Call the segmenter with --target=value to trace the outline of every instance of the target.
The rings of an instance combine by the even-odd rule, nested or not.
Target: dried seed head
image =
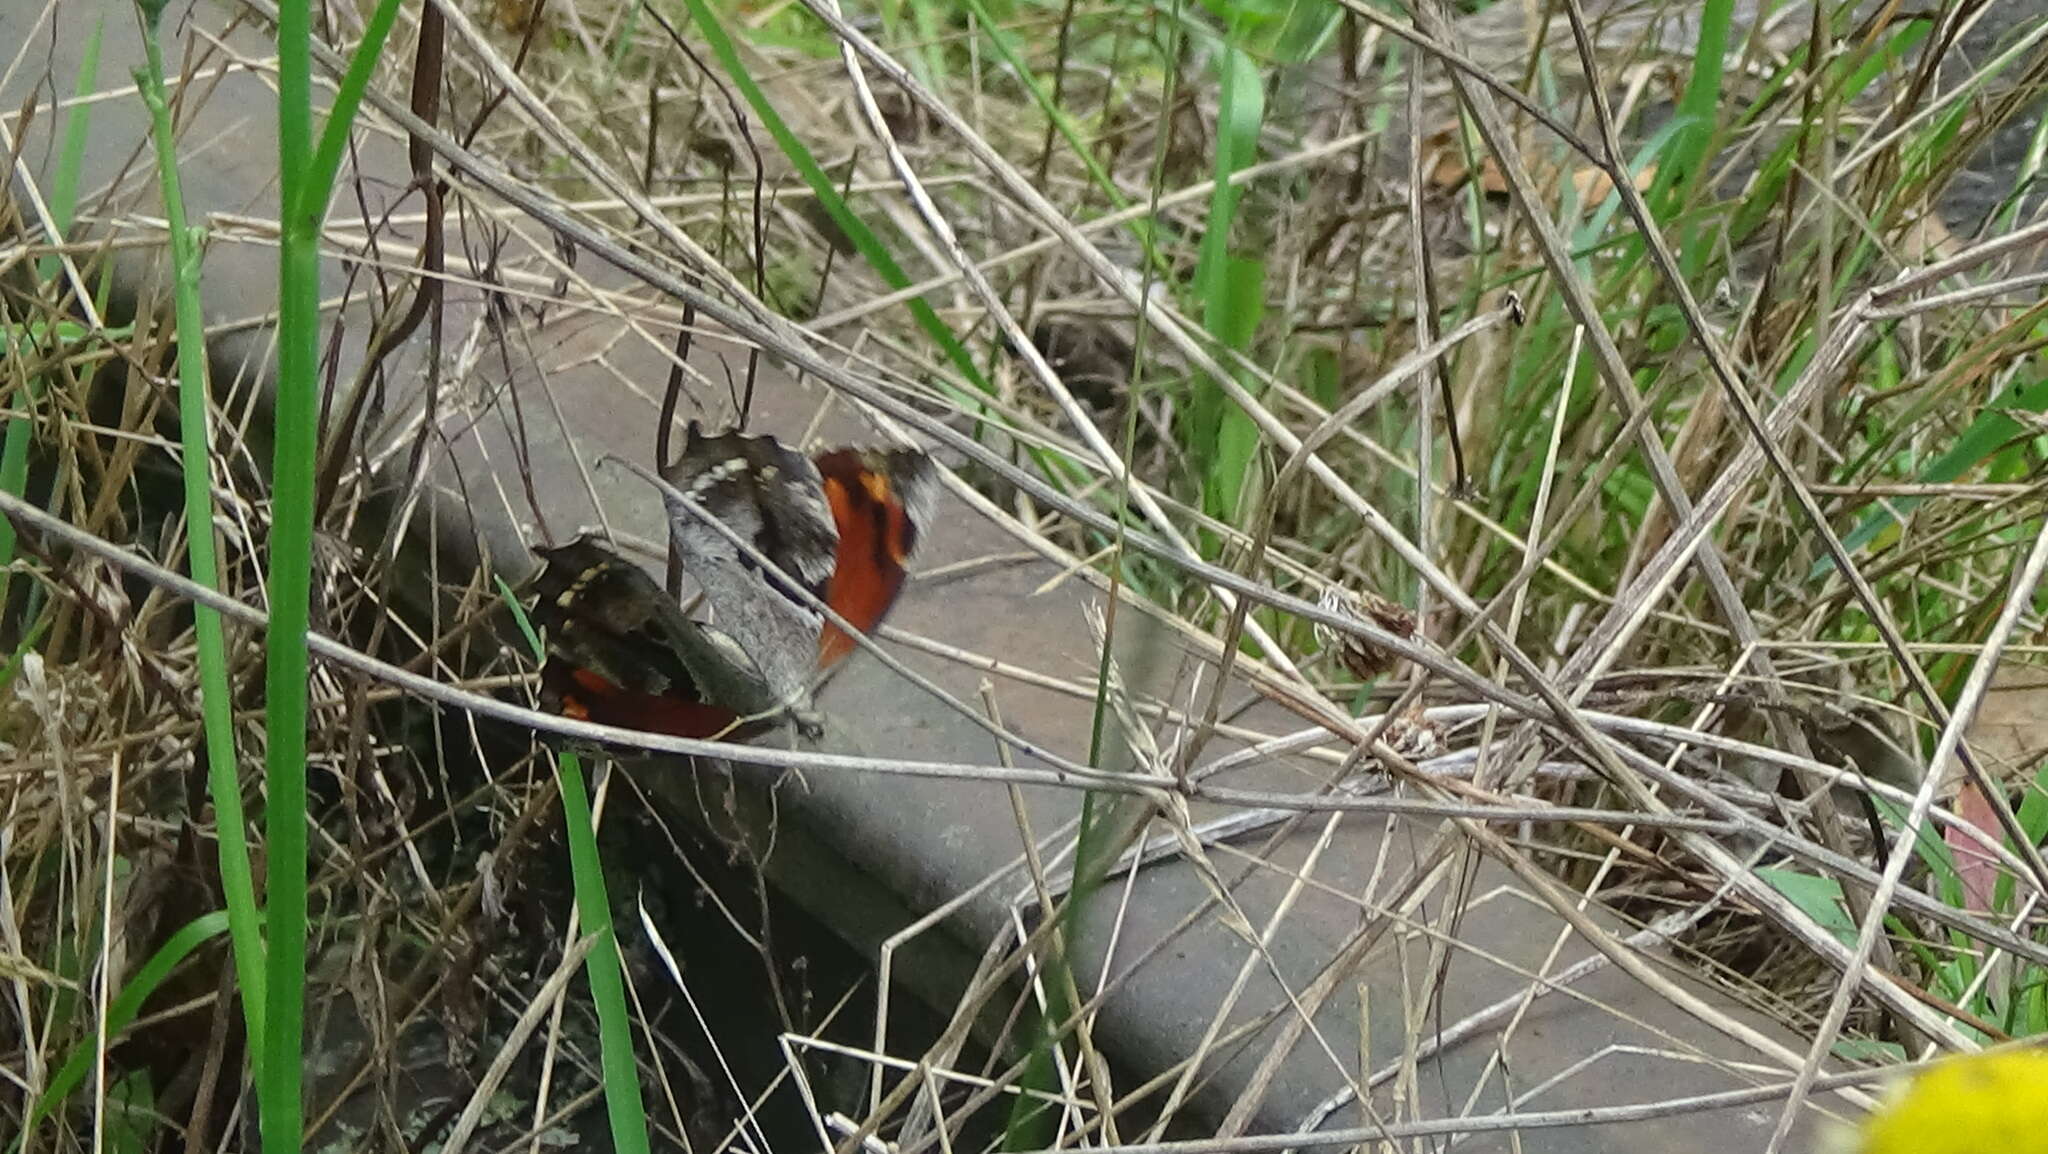
[[[1426,717],[1419,701],[1387,723],[1381,740],[1395,752],[1411,762],[1420,763],[1440,756],[1447,751],[1447,744],[1441,726]]]
[[[1334,586],[1324,588],[1319,598],[1319,605],[1328,612],[1364,620],[1401,639],[1412,639],[1417,633],[1417,622],[1413,612],[1403,606],[1371,594],[1359,594]],[[1367,680],[1391,674],[1399,662],[1399,654],[1362,638],[1343,633],[1319,623],[1316,627],[1317,640],[1326,648],[1334,650],[1341,664],[1356,677]]]

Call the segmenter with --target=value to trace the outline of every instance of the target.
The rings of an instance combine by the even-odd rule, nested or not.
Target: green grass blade
[[[34,649],[48,629],[49,619],[34,619],[26,634],[16,646],[4,664],[0,666],[0,693],[8,692],[20,672],[25,656]]]
[[[29,453],[33,429],[33,415],[25,414],[8,420],[4,438],[0,440],[0,489],[14,497],[25,497],[28,477]],[[12,566],[18,537],[11,521],[0,517],[0,611],[6,607]],[[17,395],[17,403],[26,406],[33,403],[32,390],[25,384]]]
[[[307,185],[316,170],[311,101],[310,0],[281,0],[277,24],[277,110],[281,211],[270,553],[266,579],[272,622],[266,640],[266,891],[268,928],[263,1055],[257,1080],[261,1142],[265,1154],[296,1154],[300,1146],[303,1114],[301,1061],[306,960],[307,874],[306,754],[311,563],[320,405],[318,380],[320,217],[328,192]]]
[[[1072,971],[1072,952],[1087,932],[1086,913],[1106,878],[1110,865],[1119,859],[1130,840],[1119,835],[1141,832],[1144,822],[1128,820],[1134,799],[1110,797],[1091,790],[1083,796],[1075,846],[1073,882],[1067,895],[1050,913],[1055,925],[1042,961],[1040,983],[1047,999],[1028,1036],[1031,1049],[1017,1084],[1021,1092],[1013,1104],[999,1147],[1006,1151],[1037,1150],[1052,1145],[1057,1115],[1049,1108],[1050,1098],[1060,1090],[1057,1063],[1064,1025],[1074,1016],[1077,987]],[[1121,730],[1110,730],[1111,693],[1120,691],[1115,680],[1113,636],[1105,635],[1099,656],[1088,746],[1088,765],[1125,764],[1135,757]],[[1120,554],[1126,542],[1123,535],[1129,513],[1130,490],[1127,477],[1117,488],[1116,516],[1119,529],[1115,548]],[[1136,411],[1126,411],[1123,449],[1126,460],[1134,456],[1137,421]]]
[[[632,1041],[631,1022],[592,812],[579,757],[566,749],[556,758],[578,915],[585,933],[597,938],[584,963],[600,1028],[601,1065],[614,1150],[627,1154],[645,1154],[649,1143]],[[511,587],[498,577],[498,591],[537,662],[546,660],[545,646]]]
[[[228,914],[218,911],[199,917],[177,931],[142,966],[109,1004],[106,1033],[110,1038],[133,1022],[147,999],[185,958],[206,942],[229,928]],[[24,1120],[23,1131],[8,1148],[17,1151],[37,1123],[53,1114],[90,1073],[97,1050],[97,1038],[79,1042],[60,1066]]]
[[[346,147],[350,131],[369,80],[381,56],[382,48],[394,24],[399,6],[398,0],[381,0],[367,24],[361,40],[338,87],[321,135],[311,170],[307,175],[303,189],[321,198],[321,203],[309,211],[316,219],[324,216],[327,196],[331,194]]]
[[[1129,208],[1130,202],[1097,157],[1073,117],[1058,105],[1010,37],[988,9],[985,0],[963,0],[965,7],[979,22],[979,28],[1013,77],[1021,84],[1067,145],[1097,190],[1105,195],[1114,211]],[[1126,225],[1126,229],[1143,247],[1148,261],[1163,273],[1167,267],[1152,241],[1159,223],[1140,217]]]
[[[64,142],[47,204],[57,233],[53,239],[61,242],[69,237],[75,216],[78,179],[90,130],[91,106],[85,99],[94,91],[104,27],[104,17],[95,20],[83,46],[73,94],[77,102],[65,115]],[[38,280],[46,282],[57,276],[62,263],[59,257],[52,255],[42,258],[37,265]]]
[[[606,66],[597,88],[601,94],[608,95],[614,88],[627,57],[636,41],[642,6],[637,3],[628,8],[617,36],[607,56]]]
[[[537,661],[545,661],[545,648],[543,642],[510,585],[500,576],[493,575],[502,600],[513,616],[516,625]]]
[[[1265,299],[1265,269],[1262,261],[1233,251],[1231,242],[1243,190],[1230,182],[1233,174],[1255,162],[1265,105],[1262,77],[1250,55],[1233,45],[1226,46],[1219,62],[1222,78],[1214,173],[1214,183],[1194,286],[1202,301],[1204,327],[1223,347],[1241,351],[1249,348],[1261,318]],[[1260,439],[1249,417],[1229,402],[1219,386],[1211,384],[1198,392],[1193,419],[1204,472],[1205,510],[1228,521],[1235,518]]]
[[[1058,924],[1042,961],[1039,980],[1046,1004],[1034,1023],[1030,1054],[1016,1084],[1021,1092],[1013,1103],[999,1147],[1006,1152],[1046,1149],[1053,1144],[1059,1111],[1053,1100],[1059,1096],[1058,1057],[1065,1026],[1078,1009],[1069,993],[1075,986],[1071,960],[1086,930],[1083,918],[1124,846],[1115,841],[1121,799],[1091,792],[1084,794],[1076,838],[1073,881],[1054,914]],[[1100,748],[1092,751],[1090,764],[1101,764]],[[1098,719],[1106,707],[1097,700]]]
[[[599,1025],[602,1076],[614,1150],[622,1154],[647,1154],[649,1142],[633,1046],[631,1021],[590,804],[578,755],[566,750],[558,755],[557,768],[577,906],[584,932],[597,939],[584,964]]]
[[[176,157],[174,131],[165,93],[161,48],[155,21],[145,20],[146,69],[137,74],[137,87],[149,112],[174,269],[174,307],[177,330],[181,450],[190,571],[194,581],[219,592],[211,471],[210,390],[199,282],[202,257],[196,231],[188,227]],[[231,693],[221,618],[211,607],[193,606],[209,791],[214,805],[219,868],[253,1063],[261,1070],[265,1003],[264,954],[233,733]]]
[[[1584,224],[1574,231],[1574,253],[1582,270],[1590,276],[1592,272],[1591,252],[1607,234],[1614,217],[1621,210],[1623,198],[1610,193],[1600,201]],[[1647,138],[1626,167],[1631,179],[1636,179],[1666,151],[1671,147],[1681,125],[1673,120],[1665,124]]]
[[[1704,174],[1706,156],[1713,140],[1717,110],[1721,107],[1725,60],[1734,6],[1733,0],[1706,0],[1700,11],[1700,36],[1689,77],[1673,118],[1677,126],[1648,202],[1662,207],[1661,215],[1678,210],[1677,196],[1689,191],[1693,182]]]
[[[770,102],[741,59],[736,47],[706,0],[685,0],[693,19],[728,76],[831,218],[869,265],[893,288],[901,289],[913,282],[875,235],[840,195],[837,185]],[[993,389],[960,341],[922,296],[906,302],[914,320],[942,351],[963,377],[985,393]]]
[[[52,184],[48,205],[57,235],[50,239],[60,243],[68,238],[75,215],[76,190],[91,121],[91,105],[82,101],[95,87],[104,20],[97,18],[84,46],[73,94],[81,101],[65,112],[64,145]],[[32,412],[8,420],[4,438],[0,438],[0,489],[16,497],[25,497],[33,429]],[[0,614],[8,604],[10,568],[18,541],[13,523],[0,517]],[[16,397],[16,405],[31,410],[42,393],[38,382],[26,382]],[[45,283],[56,276],[62,263],[54,254],[37,262],[37,278]]]
[[[1922,483],[1939,484],[1955,481],[2017,437],[2028,433],[2030,426],[2010,414],[2048,412],[2048,377],[2012,387],[2004,404],[1984,409],[1948,449],[1925,467],[1917,477]],[[1909,497],[1886,500],[1870,510],[1843,540],[1844,551],[1853,554],[1899,528],[1902,516],[1918,506],[1920,499]],[[1813,565],[1809,576],[1819,578],[1834,570],[1833,558],[1824,556]]]
[[[2033,844],[2040,845],[2044,837],[2048,837],[2048,765],[2043,765],[2030,784],[2016,813],[2021,829]],[[1993,910],[2011,910],[2015,887],[2015,878],[2002,870],[1995,887]]]
[[[1817,924],[1844,945],[1854,947],[1858,936],[1858,927],[1847,911],[1840,884],[1835,878],[1780,867],[1757,867],[1755,874],[1789,900]]]

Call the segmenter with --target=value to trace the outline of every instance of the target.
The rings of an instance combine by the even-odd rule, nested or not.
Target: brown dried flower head
[[[1420,763],[1440,756],[1447,751],[1448,746],[1441,725],[1427,717],[1419,700],[1402,713],[1389,721],[1380,739],[1395,752],[1412,762]]]
[[[1405,607],[1369,593],[1361,594],[1329,585],[1319,596],[1319,605],[1327,611],[1363,620],[1402,639],[1413,639],[1418,627],[1414,613]],[[1318,641],[1327,649],[1333,649],[1345,669],[1363,681],[1391,674],[1399,663],[1399,654],[1362,638],[1343,633],[1319,623],[1315,628]]]

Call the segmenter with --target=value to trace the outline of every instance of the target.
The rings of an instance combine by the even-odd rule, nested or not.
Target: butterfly
[[[797,585],[864,634],[877,627],[895,604],[906,578],[906,566],[928,529],[936,499],[936,467],[920,450],[840,448],[807,458],[769,435],[706,434],[692,422],[680,457],[662,476],[687,502],[668,501],[672,544],[710,611],[709,622],[694,619],[651,575],[588,534],[559,547],[535,549],[544,564],[535,581],[531,618],[547,632],[547,652],[541,675],[542,705],[571,718],[689,738],[742,737],[757,732],[782,712],[809,728],[808,692],[816,677],[854,651],[856,640],[795,592]],[[773,575],[704,519],[714,518],[781,571]]]

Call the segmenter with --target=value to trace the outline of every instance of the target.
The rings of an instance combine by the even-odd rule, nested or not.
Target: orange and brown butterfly
[[[814,677],[852,652],[855,640],[717,536],[672,509],[677,548],[712,612],[710,625],[693,618],[646,571],[588,536],[540,553],[545,565],[535,581],[534,620],[547,631],[548,651],[542,674],[543,705],[567,716],[628,728],[693,738],[746,736],[785,706],[802,715],[795,697]],[[937,482],[930,458],[915,450],[835,449],[807,459],[771,437],[704,433],[692,424],[683,453],[663,477],[863,634],[883,621],[903,589],[907,564],[929,524]]]

